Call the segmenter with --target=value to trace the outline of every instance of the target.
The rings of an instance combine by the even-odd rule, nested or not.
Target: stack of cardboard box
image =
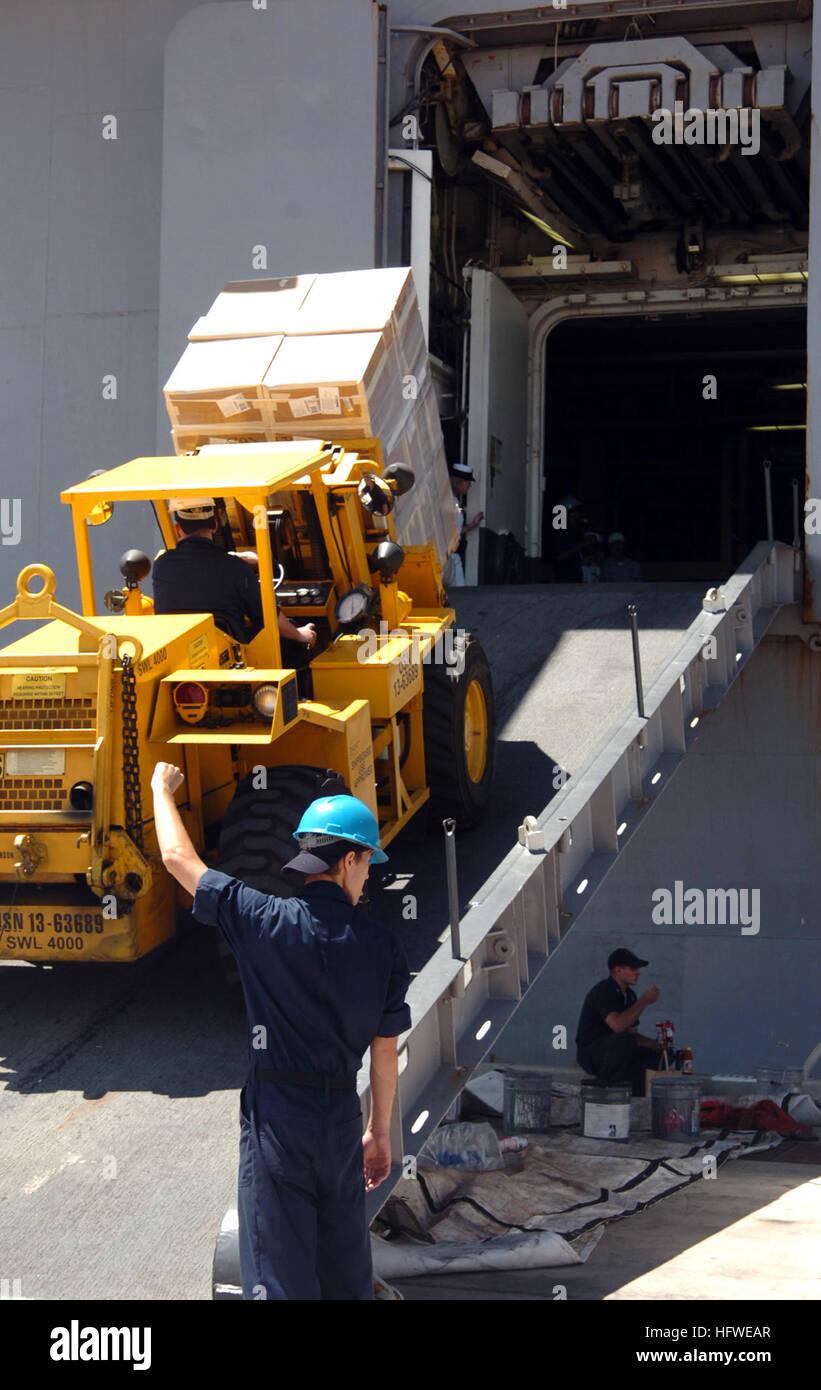
[[[372,437],[380,439],[385,464],[403,461],[414,470],[417,485],[396,504],[397,535],[408,545],[433,540],[442,564],[457,540],[457,511],[450,487],[436,399],[411,272],[404,268],[359,271],[229,283],[192,330],[189,344],[166,385],[165,396],[177,453],[204,445],[321,437],[337,442]]]

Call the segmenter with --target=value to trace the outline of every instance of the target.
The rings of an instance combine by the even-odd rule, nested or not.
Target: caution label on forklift
[[[42,747],[10,749],[6,751],[4,772],[7,777],[22,776],[61,776],[65,773],[66,753],[65,748],[55,749]]]
[[[66,691],[66,673],[61,673],[45,671],[30,671],[12,677],[11,697],[15,699],[26,698],[64,698]]]
[[[209,657],[209,643],[207,634],[202,633],[190,642],[188,648],[189,669],[200,669],[207,666]]]

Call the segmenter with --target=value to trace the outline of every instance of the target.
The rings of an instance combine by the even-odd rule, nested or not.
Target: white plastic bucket
[[[605,1086],[587,1083],[581,1086],[582,1133],[584,1137],[619,1142],[627,1142],[629,1138],[631,1085],[617,1085]]]

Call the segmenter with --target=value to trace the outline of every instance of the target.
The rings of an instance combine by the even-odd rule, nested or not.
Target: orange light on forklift
[[[190,681],[185,681],[176,686],[173,693],[174,704],[179,715],[186,723],[199,723],[206,713],[208,704],[208,696],[205,687],[199,683]]]

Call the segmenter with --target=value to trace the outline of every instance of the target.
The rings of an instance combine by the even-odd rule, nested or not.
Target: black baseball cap
[[[648,961],[642,959],[626,948],[618,948],[612,952],[608,958],[608,970],[618,966],[626,966],[634,968],[642,967],[647,965]]]

